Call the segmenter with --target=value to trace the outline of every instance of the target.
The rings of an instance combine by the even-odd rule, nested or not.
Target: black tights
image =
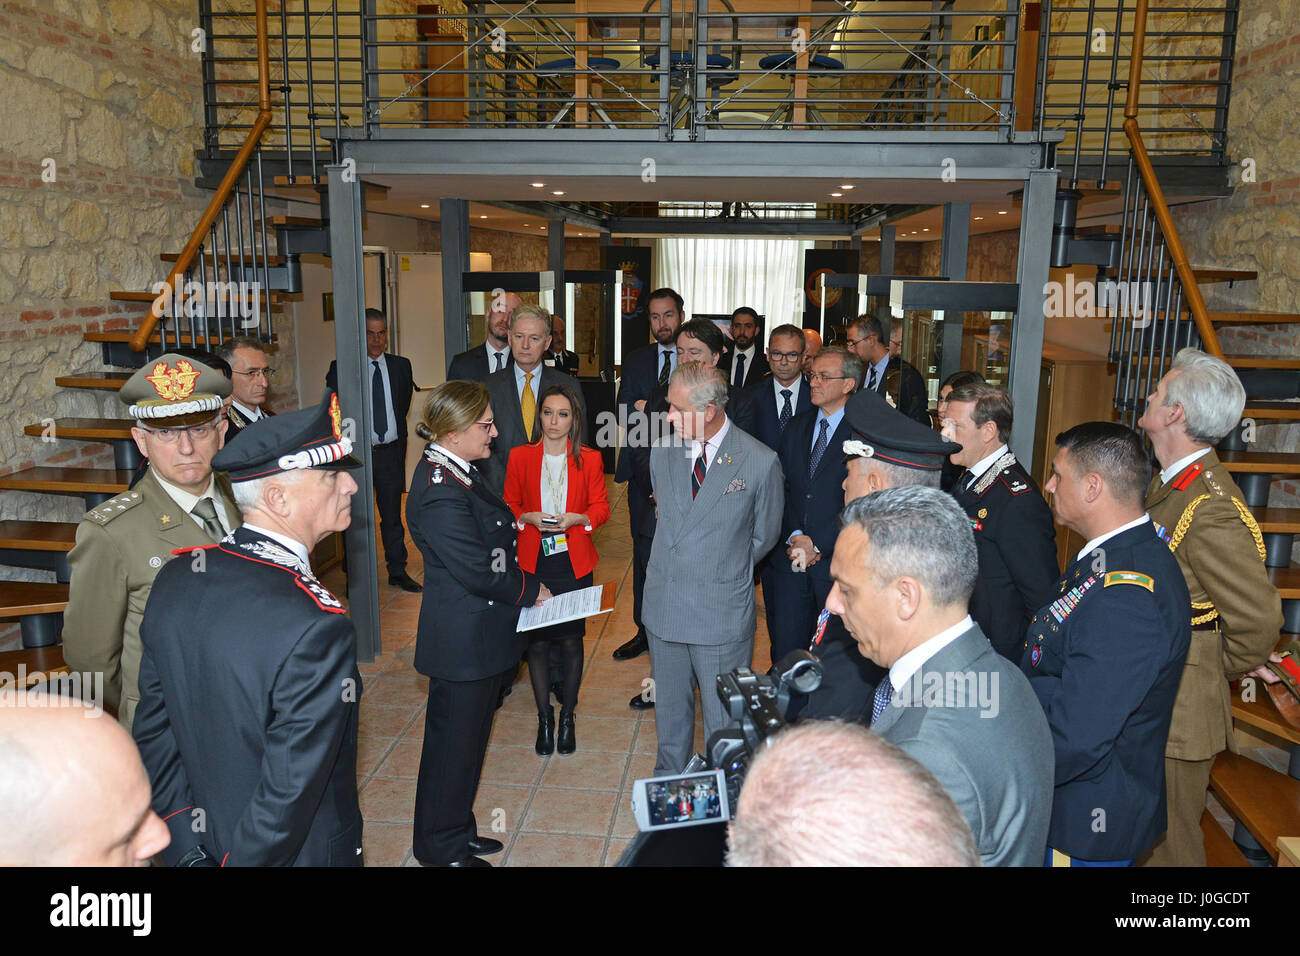
[[[545,713],[550,707],[550,648],[553,644],[558,645],[562,656],[563,678],[562,710],[573,712],[576,706],[584,654],[583,641],[581,636],[550,641],[538,641],[530,643],[528,650],[528,662],[531,681],[539,713]]]

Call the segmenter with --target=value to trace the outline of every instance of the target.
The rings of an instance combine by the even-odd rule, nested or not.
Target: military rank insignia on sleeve
[[[1154,593],[1154,581],[1152,577],[1138,572],[1130,571],[1114,571],[1106,573],[1104,581],[1104,587],[1121,584],[1129,584],[1145,588],[1150,592]]]

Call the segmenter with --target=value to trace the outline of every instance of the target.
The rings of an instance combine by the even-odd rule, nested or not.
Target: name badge
[[[564,553],[568,551],[567,537],[563,533],[558,535],[542,536],[542,549],[543,555],[548,557],[555,554]]]

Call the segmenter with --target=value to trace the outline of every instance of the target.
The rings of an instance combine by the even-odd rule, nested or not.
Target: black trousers
[[[653,504],[648,501],[637,481],[630,481],[628,485],[628,494],[630,525],[633,547],[633,594],[634,600],[633,617],[639,632],[643,631],[642,614],[644,588],[647,568],[653,541]],[[644,533],[649,529],[649,534]]]
[[[480,680],[454,681],[430,678],[428,702],[415,805],[413,847],[415,859],[425,864],[444,865],[469,855],[468,842],[478,831],[472,808],[486,751],[499,688],[499,677],[494,675]]]
[[[407,553],[404,540],[405,534],[401,513],[401,497],[405,489],[405,468],[404,443],[399,439],[384,445],[372,446],[372,455],[375,497],[380,519],[380,528],[388,574],[393,575],[406,573]]]

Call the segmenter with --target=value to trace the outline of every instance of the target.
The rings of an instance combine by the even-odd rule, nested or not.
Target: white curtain
[[[654,261],[655,287],[672,287],[683,296],[688,317],[706,313],[730,315],[737,307],[749,306],[765,317],[764,334],[782,323],[802,324],[802,288],[804,251],[813,247],[813,241],[792,239],[667,238],[657,240]]]

